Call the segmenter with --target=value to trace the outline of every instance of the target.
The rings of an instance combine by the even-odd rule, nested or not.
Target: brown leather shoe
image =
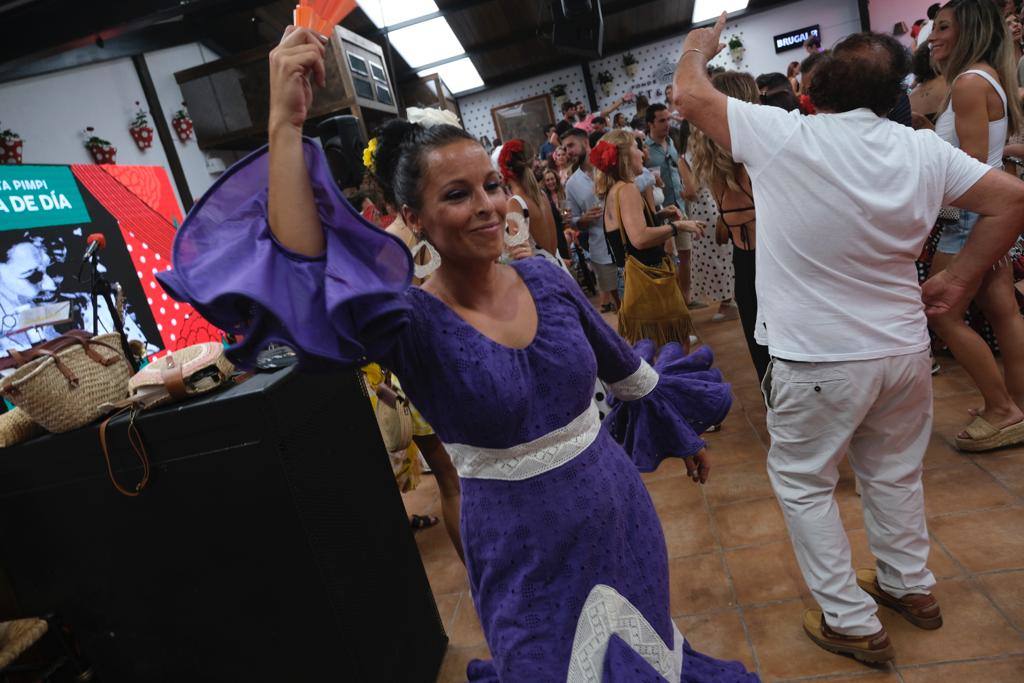
[[[809,609],[804,612],[804,621],[803,628],[810,639],[825,650],[833,653],[851,656],[860,661],[871,664],[888,662],[894,658],[895,651],[884,628],[875,634],[864,636],[847,636],[835,632],[826,625],[822,611],[817,609]]]
[[[877,573],[875,569],[858,569],[856,573],[858,585],[873,597],[878,604],[885,606],[898,612],[911,623],[920,628],[930,630],[939,629],[943,624],[940,607],[934,595],[928,594],[910,594],[900,598],[890,595],[881,588],[877,580]]]

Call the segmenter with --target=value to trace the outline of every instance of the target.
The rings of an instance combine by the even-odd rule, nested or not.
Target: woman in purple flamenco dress
[[[462,536],[472,595],[493,659],[469,664],[470,681],[542,682],[757,681],[740,663],[719,661],[692,650],[670,618],[667,551],[659,520],[638,472],[654,470],[665,455],[685,458],[694,479],[704,479],[707,465],[699,433],[726,417],[732,397],[706,348],[686,358],[677,344],[664,347],[652,368],[654,349],[641,343],[635,351],[609,328],[570,277],[540,258],[527,258],[507,267],[496,262],[504,248],[506,195],[484,149],[459,128],[406,126],[402,138],[379,146],[376,160],[392,173],[407,225],[438,249],[442,265],[422,288],[409,287],[413,262],[403,242],[367,224],[339,194],[320,150],[300,134],[312,95],[306,74],[322,83],[322,49],[311,33],[291,30],[271,55],[270,145],[234,165],[196,206],[177,233],[173,269],[160,278],[177,298],[191,302],[208,319],[244,339],[231,353],[242,365],[251,364],[257,352],[273,341],[295,348],[306,367],[357,366],[369,357],[394,370],[451,455],[462,484]],[[597,375],[607,382],[616,401],[602,425],[592,398]]]

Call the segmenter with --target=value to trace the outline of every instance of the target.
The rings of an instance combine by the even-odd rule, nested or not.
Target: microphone
[[[106,244],[105,236],[101,233],[92,233],[87,236],[87,242],[88,246],[83,255],[83,261],[86,261],[94,255],[97,250],[105,248]]]

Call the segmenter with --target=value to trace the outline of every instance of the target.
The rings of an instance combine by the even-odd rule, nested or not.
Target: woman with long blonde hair
[[[1001,168],[1004,148],[1008,135],[1017,131],[1023,119],[1018,95],[1014,46],[1001,12],[991,1],[953,0],[940,10],[928,40],[932,57],[951,89],[935,127],[939,137],[994,168]],[[961,450],[978,451],[1024,442],[1024,323],[1016,300],[1011,266],[1006,261],[989,272],[977,288],[973,298],[991,326],[1001,350],[1004,367],[1002,373],[988,344],[971,328],[963,323],[966,305],[931,318],[930,324],[981,390],[984,408],[974,412],[974,420],[955,439]],[[979,215],[962,210],[957,221],[944,225],[932,266],[932,276],[944,269],[963,247]]]
[[[658,347],[673,340],[688,350],[690,334],[693,328],[689,312],[676,280],[674,267],[665,250],[666,243],[681,232],[703,235],[703,224],[682,220],[678,210],[662,213],[670,222],[657,226],[656,219],[633,181],[643,169],[643,154],[637,145],[635,136],[625,131],[615,130],[605,135],[591,151],[589,159],[595,170],[595,193],[605,204],[605,234],[615,261],[625,269],[625,289],[619,313],[619,333],[632,344],[642,339],[652,339]]]
[[[722,244],[732,241],[733,246],[732,255],[735,277],[735,298],[750,354],[759,380],[763,379],[770,359],[767,347],[758,344],[754,337],[757,314],[757,296],[755,286],[755,239],[756,217],[751,181],[744,167],[735,162],[731,154],[716,143],[696,127],[689,138],[693,172],[699,183],[710,190],[719,208],[719,217],[716,229],[716,241]],[[717,89],[729,96],[746,102],[757,103],[760,98],[755,79],[747,73],[729,71],[714,75],[712,82]]]

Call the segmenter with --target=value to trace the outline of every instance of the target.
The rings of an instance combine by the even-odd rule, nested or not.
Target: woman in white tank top
[[[1021,122],[1021,107],[1017,97],[1013,50],[1002,16],[993,2],[973,0],[952,0],[938,13],[928,40],[932,57],[951,87],[949,101],[936,122],[936,133],[952,145],[999,170],[1008,133],[1016,132]],[[930,323],[977,385],[985,402],[981,410],[973,411],[974,421],[956,438],[959,449],[977,452],[1024,441],[1024,321],[1016,302],[1011,268],[1006,262],[991,270],[977,288],[974,299],[993,329],[1003,355],[1005,374],[1001,372],[989,347],[979,335],[962,322],[967,306],[930,319]],[[932,275],[944,269],[963,246],[980,216],[963,211],[959,221],[944,228],[932,266]],[[1015,95],[1007,99],[1006,87]]]

